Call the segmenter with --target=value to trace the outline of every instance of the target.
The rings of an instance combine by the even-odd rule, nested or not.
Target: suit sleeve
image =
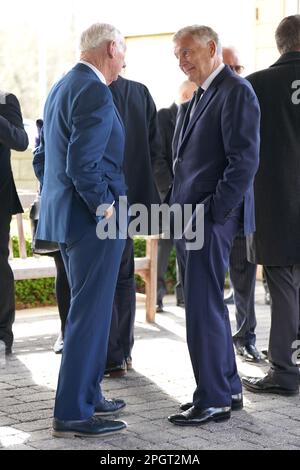
[[[217,222],[223,224],[232,211],[242,202],[246,192],[251,186],[258,168],[259,160],[260,136],[260,110],[257,98],[251,87],[245,84],[240,84],[231,90],[226,99],[222,111],[221,122],[223,142],[225,152],[227,160],[227,165],[223,173],[223,177],[218,184],[212,199],[211,208],[213,219]]]
[[[72,119],[72,130],[69,143],[67,157],[67,174],[72,180],[77,191],[88,207],[91,213],[95,216],[98,206],[105,203],[110,204],[114,201],[114,197],[108,188],[108,185],[104,178],[104,172],[102,163],[104,154],[111,134],[113,124],[114,108],[111,94],[106,86],[97,82],[92,82],[86,89],[82,91],[74,108]]]
[[[173,180],[173,176],[170,170],[168,159],[168,146],[167,123],[168,117],[167,110],[161,110],[157,112],[160,141],[160,150],[154,163],[154,175],[157,187],[161,195],[165,195],[168,191],[171,184]]]
[[[28,137],[26,132],[24,128],[20,106],[19,102],[15,96],[10,94],[5,97],[5,103],[1,105],[0,110],[0,143],[6,147],[18,151],[23,151],[27,149],[28,145]]]

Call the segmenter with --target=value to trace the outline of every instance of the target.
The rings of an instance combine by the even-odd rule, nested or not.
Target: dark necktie
[[[194,94],[193,102],[192,106],[190,110],[189,120],[191,120],[192,117],[195,111],[197,105],[200,99],[204,92],[204,91],[200,86],[197,91]]]

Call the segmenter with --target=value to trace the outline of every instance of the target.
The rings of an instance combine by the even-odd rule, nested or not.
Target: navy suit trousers
[[[54,416],[61,420],[84,420],[90,418],[94,413],[95,406],[102,397],[100,385],[105,367],[114,293],[125,240],[99,240],[96,235],[96,225],[91,217],[91,222],[85,226],[84,234],[77,241],[60,245],[71,289],[71,304],[65,331],[64,346],[55,404]],[[74,220],[73,224],[80,224],[80,220]]]
[[[136,290],[134,272],[134,247],[133,240],[128,237],[126,243],[123,253],[114,297],[112,318],[110,330],[107,358],[107,367],[110,363],[121,364],[128,357],[130,357],[134,342],[134,326],[136,306]]]
[[[224,225],[213,222],[209,211],[205,216],[204,247],[200,250],[186,251],[185,283],[184,281],[186,307],[187,341],[195,378],[197,386],[192,400],[196,406],[202,408],[225,406],[231,406],[231,395],[241,393],[242,389],[236,366],[232,340],[228,309],[224,303],[224,280],[228,268],[230,251],[233,241],[241,226],[243,208],[239,206],[230,216]]]

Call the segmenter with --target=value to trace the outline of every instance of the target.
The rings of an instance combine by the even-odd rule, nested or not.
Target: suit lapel
[[[182,141],[185,136],[187,128],[189,127],[190,113],[191,109],[192,109],[195,98],[195,95],[191,101],[190,101],[184,117],[183,122],[180,133],[178,144],[178,149],[181,144]]]
[[[209,87],[205,92],[202,97],[199,101],[196,107],[193,116],[189,121],[190,110],[193,104],[195,98],[191,101],[187,112],[185,116],[184,124],[180,136],[178,146],[178,154],[181,147],[185,142],[188,138],[194,125],[199,119],[213,98],[217,92],[219,83],[227,76],[225,75],[231,75],[232,73],[228,66],[225,66],[223,70],[218,74]]]

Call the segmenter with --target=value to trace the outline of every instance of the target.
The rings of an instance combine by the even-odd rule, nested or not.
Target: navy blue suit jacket
[[[90,223],[91,219],[97,220],[96,213],[98,206],[105,203],[110,204],[120,196],[126,194],[126,187],[122,167],[125,137],[123,123],[113,103],[112,96],[109,89],[88,66],[79,63],[52,88],[45,104],[43,136],[42,143],[35,153],[34,165],[43,185],[40,216],[36,235],[38,239],[56,241],[64,243],[74,237],[74,229],[79,237],[80,231],[84,231],[84,223],[78,223],[78,220]],[[78,215],[77,223],[71,224],[74,214]]]
[[[258,167],[259,155],[259,142],[260,110],[256,96],[250,84],[244,79],[233,73],[227,65],[217,76],[199,101],[190,122],[184,122],[178,145],[173,189],[169,203],[190,204],[200,203],[210,194],[207,203],[213,220],[217,223],[224,224],[231,213],[239,204],[244,203],[244,228],[245,234],[253,232],[255,228],[254,211],[253,180]],[[190,103],[189,110],[193,104],[194,98]]]

